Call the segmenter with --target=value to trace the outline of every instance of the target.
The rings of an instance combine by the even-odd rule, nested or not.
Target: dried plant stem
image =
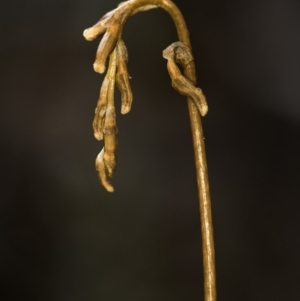
[[[209,185],[206,155],[201,119],[196,107],[192,100],[188,98],[188,104],[193,140],[198,188],[198,192],[200,209],[200,213],[202,236],[203,259],[204,269],[204,277],[205,301],[216,301],[216,286],[215,261],[213,231]],[[156,5],[162,8],[168,12],[174,21],[180,41],[192,49],[189,37],[189,33],[183,17],[177,6],[172,2],[168,0],[131,0],[132,4],[132,11],[146,5]],[[196,75],[194,62],[192,61],[184,70],[184,75],[193,82],[196,83]]]

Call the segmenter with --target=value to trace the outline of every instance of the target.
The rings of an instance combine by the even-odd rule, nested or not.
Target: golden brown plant
[[[159,7],[167,11],[172,18],[177,29],[179,40],[168,47],[163,52],[163,56],[167,61],[167,67],[174,89],[188,98],[188,103],[194,147],[199,199],[202,235],[204,278],[205,301],[216,301],[216,287],[215,266],[213,233],[208,175],[204,141],[201,120],[200,116],[205,116],[208,110],[206,99],[200,88],[196,87],[196,77],[194,59],[192,54],[188,31],[183,16],[175,4],[170,0],[130,0],[121,3],[117,8],[107,13],[93,26],[84,31],[84,37],[90,41],[104,34],[97,51],[96,58],[94,64],[94,70],[99,73],[104,73],[106,69],[106,63],[109,58],[108,70],[101,87],[93,124],[95,139],[104,140],[104,146],[96,160],[96,167],[102,185],[110,192],[115,191],[110,181],[116,166],[117,134],[116,118],[114,102],[114,94],[115,84],[120,91],[122,104],[121,113],[125,114],[130,111],[133,99],[129,81],[129,75],[127,69],[128,55],[126,47],[121,38],[123,26],[129,17],[139,12]],[[183,75],[178,65],[185,71]]]

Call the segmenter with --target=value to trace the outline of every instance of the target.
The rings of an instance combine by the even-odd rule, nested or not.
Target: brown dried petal
[[[124,61],[126,64],[128,61],[128,53],[127,48],[123,40],[121,38],[118,42],[116,50],[117,50],[117,58],[118,62],[120,61]]]
[[[117,130],[116,121],[115,110],[113,106],[110,106],[107,110],[106,114],[105,123],[103,131],[104,135],[104,150],[105,148],[104,156],[104,160],[106,164],[106,166],[108,170],[109,176],[112,176],[112,174],[116,166],[116,161],[117,139]]]
[[[121,40],[120,40],[117,45],[117,67],[116,82],[117,86],[121,93],[121,100],[122,104],[121,113],[125,114],[129,112],[131,108],[133,99],[133,95],[131,89],[129,79],[130,78],[127,70],[128,54],[127,49],[123,41]]]
[[[116,154],[117,140],[117,136],[115,135],[107,135],[109,136],[105,136],[104,142],[105,140],[104,149],[105,149],[104,156],[104,162],[105,162],[109,177],[112,177],[114,171],[116,167]]]
[[[122,114],[128,114],[131,109],[132,104],[133,100],[133,96],[130,85],[129,78],[128,74],[119,72],[116,75],[116,82],[117,86],[121,93],[121,100],[122,104],[121,111]]]
[[[97,140],[102,140],[103,138],[103,129],[105,117],[108,101],[108,90],[110,82],[110,81],[107,76],[106,76],[102,84],[98,101],[97,106],[95,110],[95,115],[93,123],[94,135]]]

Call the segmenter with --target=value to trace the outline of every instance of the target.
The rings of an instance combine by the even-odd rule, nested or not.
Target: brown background
[[[133,110],[126,116],[118,115],[119,138],[118,165],[113,181],[116,189],[114,195],[106,192],[99,186],[93,162],[103,144],[94,139],[91,126],[94,110],[103,76],[95,74],[92,67],[98,42],[85,42],[81,32],[96,22],[102,15],[116,6],[118,1],[75,0],[1,1],[0,111],[1,167],[0,192],[0,259],[2,300],[59,301],[116,301],[182,301],[203,300],[201,251],[196,184],[188,116],[185,99],[172,90],[166,69],[166,62],[161,55],[163,49],[176,40],[176,34],[170,18],[160,9],[134,16],[126,25],[123,36],[129,51],[129,67],[134,98]],[[218,293],[220,301],[299,301],[300,207],[299,175],[300,171],[300,2],[296,0],[222,1],[177,1],[189,25],[197,68],[198,81],[208,98],[210,113],[203,119],[211,184],[216,245]],[[119,92],[115,103],[120,109]]]

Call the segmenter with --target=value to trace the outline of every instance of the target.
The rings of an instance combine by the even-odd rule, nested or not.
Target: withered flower
[[[183,68],[187,68],[188,65],[193,61],[193,57],[190,50],[187,46],[180,42],[175,42],[163,51],[163,57],[168,60],[167,64],[167,68],[172,81],[172,85],[175,90],[181,94],[188,97],[192,99],[199,112],[203,116],[207,115],[208,108],[206,99],[201,89],[195,86],[193,82],[186,78],[181,72],[176,63],[180,64]]]

